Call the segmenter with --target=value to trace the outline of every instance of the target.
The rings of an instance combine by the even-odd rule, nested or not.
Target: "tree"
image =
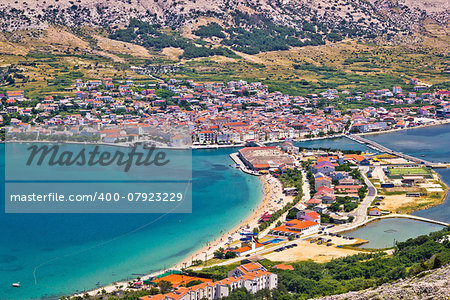
[[[220,259],[224,258],[224,249],[222,248],[219,249],[214,252],[214,258],[216,258]]]
[[[172,283],[168,281],[163,280],[158,283],[158,287],[159,287],[162,294],[168,293],[168,292],[172,290]]]
[[[236,253],[232,251],[228,251],[225,255],[225,259],[229,259],[237,257],[237,254]]]

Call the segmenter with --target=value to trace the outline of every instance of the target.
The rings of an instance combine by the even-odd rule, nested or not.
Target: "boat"
[[[18,287],[16,288],[20,287],[20,282],[16,282],[18,283],[13,283],[12,286],[14,287]]]

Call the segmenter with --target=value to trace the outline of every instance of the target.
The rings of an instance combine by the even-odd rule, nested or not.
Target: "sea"
[[[193,195],[192,214],[6,214],[0,211],[0,300],[32,299],[53,299],[127,279],[133,279],[140,275],[166,269],[189,256],[198,249],[238,224],[256,208],[262,196],[263,190],[260,180],[253,176],[245,174],[233,167],[233,163],[229,156],[237,148],[220,148],[222,149],[195,150],[192,157],[193,173],[192,191]],[[366,137],[399,151],[434,161],[450,161],[450,125],[445,125],[370,136]],[[405,219],[397,223],[374,223],[378,229],[361,234],[362,238],[380,234],[380,241],[384,242],[376,247],[390,246],[397,240],[402,240],[439,229],[432,226],[421,226],[422,222],[415,222],[413,227]],[[345,138],[336,138],[296,143],[297,146],[332,148],[350,150],[372,151],[365,146]],[[429,218],[450,222],[449,198],[445,203],[437,207],[414,213]],[[0,180],[4,181],[5,156],[4,145],[0,145]],[[450,169],[437,170],[446,183],[450,185]],[[21,288],[12,288],[12,282],[20,282]],[[0,196],[5,201],[3,192]]]
[[[236,148],[197,150],[192,152],[192,199],[192,213],[162,215],[158,214],[5,214],[3,208],[0,215],[0,299],[5,300],[32,299],[59,299],[61,295],[68,295],[106,285],[122,280],[133,279],[141,275],[168,269],[219,236],[224,232],[230,230],[251,214],[262,198],[263,188],[259,178],[248,175],[233,167],[234,163],[229,157],[229,153],[236,152]],[[0,180],[4,181],[5,144],[1,144],[0,149],[2,161]],[[12,288],[14,282],[20,282],[21,288]],[[0,197],[5,201],[3,192]]]

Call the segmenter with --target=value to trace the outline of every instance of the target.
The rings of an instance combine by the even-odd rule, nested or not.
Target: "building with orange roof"
[[[205,283],[208,282],[212,282],[212,280],[210,279],[203,278],[190,276],[181,274],[170,274],[168,275],[154,280],[151,282],[158,283],[162,281],[167,281],[171,283],[173,287],[177,287],[188,284],[189,282],[196,281],[201,281]]]
[[[299,238],[306,235],[313,234],[319,231],[320,225],[319,223],[313,221],[309,221],[299,220],[295,219],[295,220],[288,221],[283,225],[274,228],[269,232],[273,235],[278,236],[291,236],[295,238]]]
[[[231,251],[234,252],[239,256],[244,256],[251,253],[258,251],[259,249],[264,247],[264,245],[259,243],[251,243],[251,245],[246,245],[240,248]]]
[[[286,270],[294,270],[294,267],[291,265],[279,264],[272,267],[275,269]]]
[[[171,293],[140,297],[139,300],[197,300],[204,299],[213,300],[229,296],[230,292],[238,288],[245,288],[251,293],[255,293],[262,289],[273,289],[277,287],[278,281],[277,275],[267,271],[260,263],[250,263],[239,266],[229,273],[229,277],[220,281],[214,282],[206,282],[190,287],[181,287],[174,289]]]

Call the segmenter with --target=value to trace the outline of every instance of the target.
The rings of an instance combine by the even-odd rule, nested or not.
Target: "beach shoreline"
[[[213,258],[214,252],[220,248],[226,248],[228,241],[228,237],[232,237],[234,241],[239,241],[240,237],[240,231],[245,230],[249,231],[258,226],[258,221],[262,214],[267,211],[279,209],[279,207],[275,207],[272,200],[282,198],[282,185],[280,181],[272,177],[265,176],[259,176],[259,179],[262,185],[262,191],[261,198],[256,207],[250,212],[246,218],[242,220],[230,230],[223,232],[211,242],[207,243],[200,248],[196,250],[178,263],[167,269],[151,273],[140,277],[141,281],[164,273],[165,271],[173,269],[181,269],[185,267],[190,266],[190,262],[197,260],[205,261],[205,251],[207,260]],[[108,293],[113,292],[117,290],[116,286],[120,286],[127,287],[129,280],[115,282],[108,285],[97,288],[91,290],[73,294],[72,296],[82,296],[86,294],[92,295],[96,295],[104,290]],[[292,201],[291,197],[285,197],[285,201]],[[282,206],[286,203],[278,203],[278,206]]]
[[[222,233],[217,238],[196,250],[178,263],[168,269],[181,269],[189,264],[193,260],[205,260],[205,251],[208,259],[212,259],[214,251],[221,247],[225,248],[228,240],[228,236],[233,236],[234,240],[239,240],[239,230],[247,229],[250,231],[257,226],[257,222],[259,218],[269,206],[273,199],[277,199],[275,191],[276,187],[273,186],[273,182],[269,184],[267,181],[267,176],[259,176],[263,186],[261,198],[257,206],[250,211],[248,217],[242,220],[235,226],[232,229]],[[108,294],[117,290],[116,286],[124,285],[122,286],[124,287],[128,286],[128,281],[119,281],[108,285],[85,292],[73,294],[72,296],[82,296],[87,293],[91,295],[95,295],[104,289]],[[408,128],[395,129],[378,132],[358,134],[358,135],[373,134],[381,134],[425,127],[438,126],[449,124],[450,121],[444,121],[444,122],[421,125],[416,127]],[[307,139],[296,140],[296,142],[319,139],[329,139],[343,137],[346,135],[337,135],[335,136],[329,136]],[[161,274],[166,270],[161,270],[163,271],[154,272],[141,277],[140,280],[144,280]],[[100,143],[82,143],[72,142],[75,144],[87,144],[98,145],[102,144],[106,146],[120,146],[120,145]],[[209,148],[193,148],[196,149],[216,149],[216,145],[209,145]],[[280,186],[281,184],[278,180],[274,179]],[[241,147],[235,145],[228,147]],[[444,202],[446,197],[444,197]]]

